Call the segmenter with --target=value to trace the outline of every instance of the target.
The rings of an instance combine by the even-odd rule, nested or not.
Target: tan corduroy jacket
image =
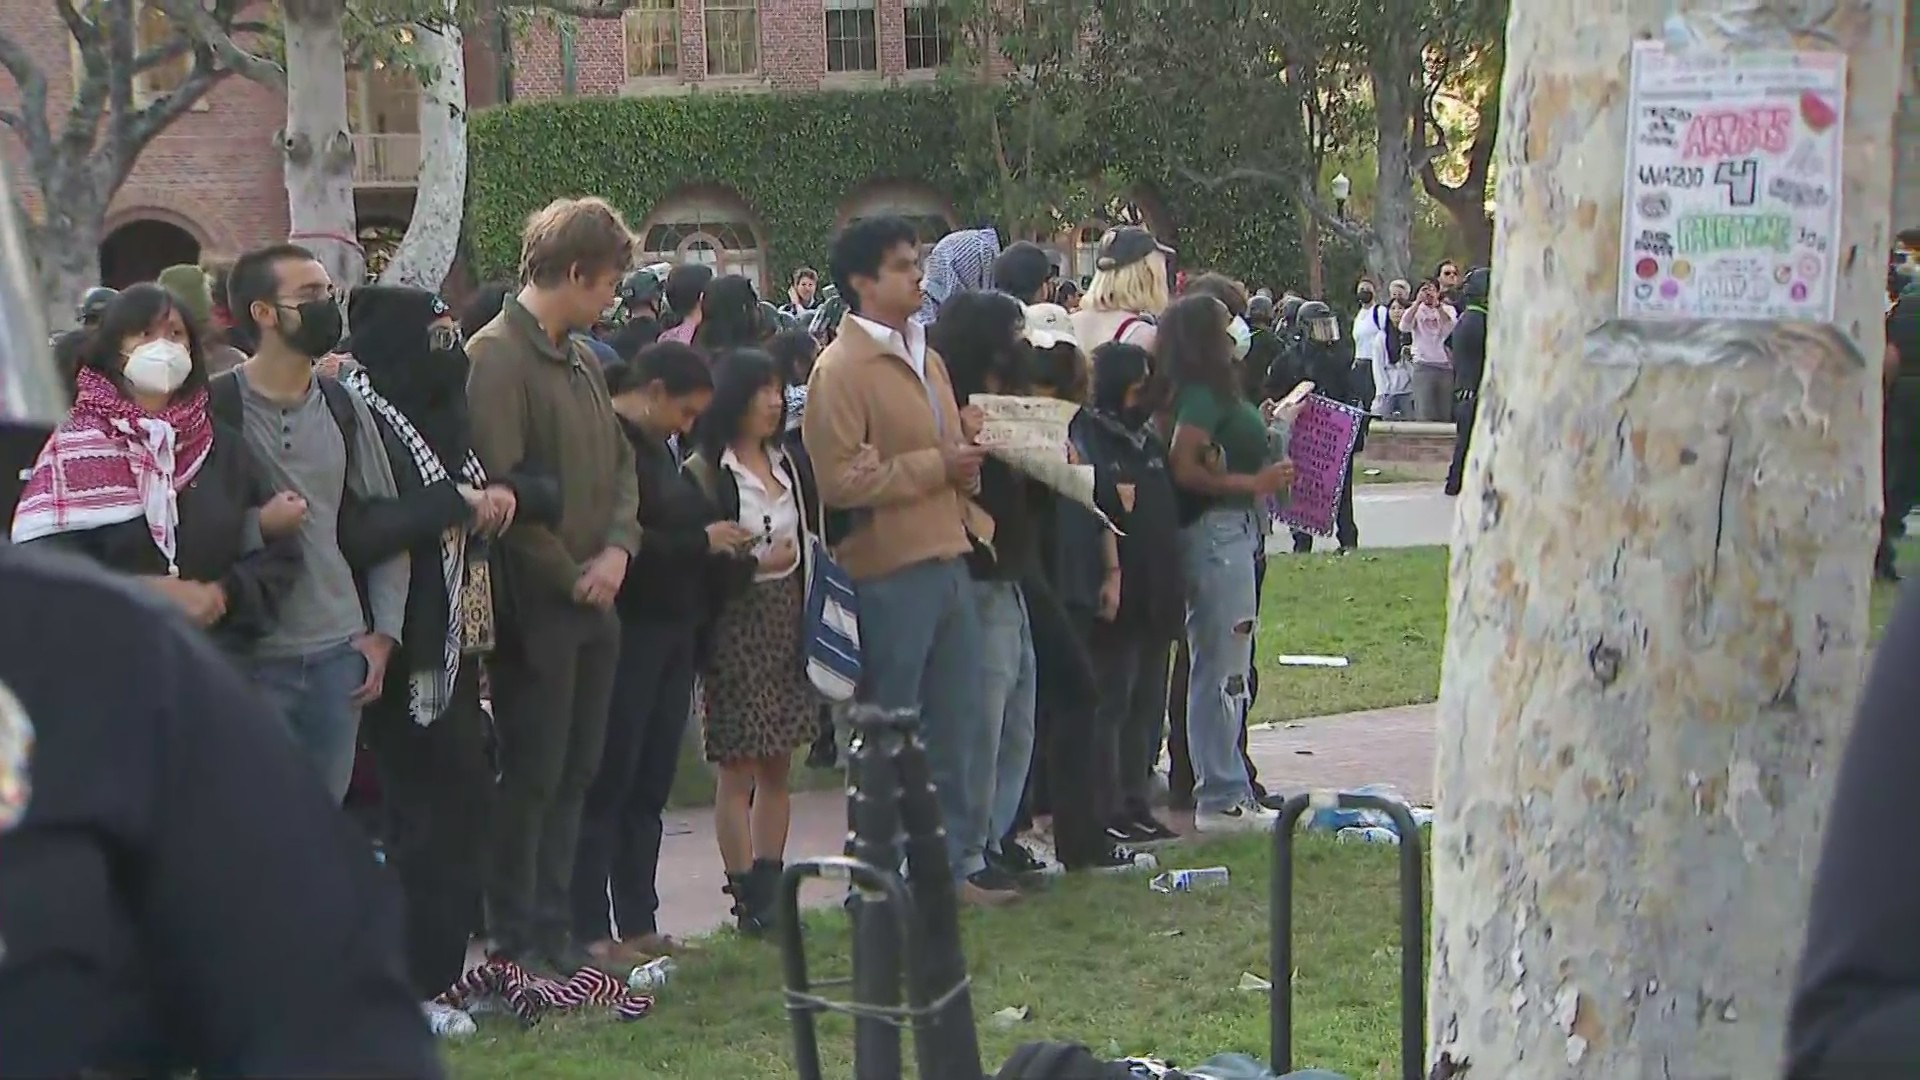
[[[993,527],[991,518],[948,480],[940,447],[963,440],[958,409],[944,363],[930,347],[926,352],[925,384],[903,357],[849,317],[842,321],[836,339],[818,358],[811,375],[802,426],[803,441],[813,465],[821,499],[828,509],[855,512],[854,528],[834,549],[841,566],[856,580],[874,579],[922,561],[966,556],[972,548],[971,537],[990,544]]]

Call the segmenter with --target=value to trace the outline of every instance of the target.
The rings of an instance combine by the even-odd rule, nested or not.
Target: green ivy
[[[520,229],[528,215],[554,198],[592,194],[608,199],[636,228],[657,203],[688,185],[712,185],[736,192],[761,227],[768,270],[777,280],[796,265],[822,263],[840,208],[851,193],[881,179],[924,184],[949,196],[963,222],[986,218],[995,171],[984,147],[962,146],[955,126],[956,105],[944,87],[796,95],[718,94],[652,98],[571,98],[498,107],[475,114],[470,129],[467,241],[482,278],[511,277],[517,264]],[[1106,171],[1147,190],[1172,219],[1183,266],[1223,270],[1255,283],[1296,284],[1305,278],[1293,205],[1272,188],[1244,184],[1205,189],[1181,179],[1180,147],[1137,146],[1120,123],[1098,123],[1087,131],[1089,174]]]

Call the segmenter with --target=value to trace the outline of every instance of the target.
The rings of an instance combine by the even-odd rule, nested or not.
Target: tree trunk
[[[104,232],[105,208],[80,193],[71,193],[60,201],[59,219],[33,224],[21,219],[28,252],[33,260],[39,294],[49,330],[56,333],[77,326],[77,306],[84,291],[101,283],[99,251]]]
[[[1411,242],[1413,207],[1413,181],[1408,80],[1399,76],[1382,61],[1370,68],[1370,80],[1376,105],[1377,176],[1367,258],[1370,270],[1383,282],[1398,279],[1418,280],[1411,270]]]
[[[1778,1076],[1780,1033],[1829,793],[1829,765],[1843,738],[1864,662],[1871,558],[1879,511],[1879,366],[1882,270],[1878,257],[1843,260],[1835,326],[1734,321],[1615,322],[1626,149],[1629,51],[1637,38],[1659,39],[1674,7],[1708,33],[1718,0],[1634,0],[1584,9],[1570,0],[1530,0],[1512,5],[1501,133],[1492,357],[1456,528],[1438,742],[1430,1056],[1468,1062],[1469,1076],[1609,1080]],[[1890,135],[1903,0],[1836,0],[1822,28],[1850,55],[1840,233],[1831,250],[1876,252],[1885,247]]]
[[[1309,209],[1302,207],[1300,214],[1301,242],[1307,270],[1307,295],[1316,298],[1325,297],[1325,271],[1321,229],[1318,222]]]
[[[1896,124],[1893,227],[1898,230],[1920,227],[1920,0],[1907,0],[1906,46],[1903,52],[1903,83]]]
[[[290,239],[311,249],[327,267],[337,287],[344,291],[362,283],[365,270],[364,252],[358,244],[353,179],[354,154],[348,125],[342,0],[287,0],[283,3],[288,112],[284,135],[285,183],[289,199]]]
[[[451,2],[447,22],[442,28],[421,27],[418,40],[425,76],[419,108],[421,163],[413,211],[406,233],[381,277],[382,282],[439,291],[451,268],[458,248],[464,212],[467,156],[466,82],[461,36]]]

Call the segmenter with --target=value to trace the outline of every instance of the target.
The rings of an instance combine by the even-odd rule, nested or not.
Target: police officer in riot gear
[[[1474,426],[1478,398],[1486,363],[1488,304],[1490,292],[1490,269],[1482,267],[1471,270],[1461,284],[1461,296],[1464,306],[1446,344],[1454,364],[1453,418],[1455,425],[1455,445],[1445,485],[1447,495],[1458,495],[1462,487],[1464,465]]]
[[[1920,499],[1920,288],[1904,286],[1889,311],[1886,323],[1887,348],[1886,387],[1883,417],[1883,517],[1874,573],[1882,580],[1898,581],[1895,542],[1905,534],[1905,519]]]
[[[630,271],[622,280],[615,294],[625,320],[609,339],[620,359],[630,362],[641,349],[657,340],[662,329],[660,317],[665,277],[671,267],[667,264],[655,264]]]

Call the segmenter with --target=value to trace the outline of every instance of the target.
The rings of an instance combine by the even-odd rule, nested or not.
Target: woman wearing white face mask
[[[305,512],[297,495],[264,491],[242,433],[221,428],[208,411],[207,372],[195,326],[161,287],[142,283],[122,292],[108,307],[84,350],[76,373],[74,406],[43,448],[25,485],[12,526],[13,542],[54,544],[144,580],[237,653],[270,625],[277,600],[298,570],[298,548],[290,541]]]

